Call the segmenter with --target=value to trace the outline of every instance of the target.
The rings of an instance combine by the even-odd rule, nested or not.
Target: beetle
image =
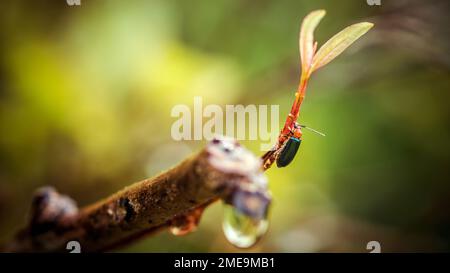
[[[294,129],[291,134],[292,134],[281,149],[276,158],[276,163],[278,168],[285,167],[290,164],[296,155],[302,141],[302,134],[301,127],[312,131],[322,136],[325,136],[325,134],[304,125],[300,125],[295,122]]]
[[[291,163],[291,162],[294,158],[299,148],[302,140],[294,137],[290,137],[289,139],[278,156],[276,161],[277,167],[282,168],[280,167],[285,167]]]

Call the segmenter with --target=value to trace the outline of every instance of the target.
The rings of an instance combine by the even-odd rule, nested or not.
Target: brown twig
[[[212,141],[199,153],[187,159],[175,167],[155,177],[134,184],[105,199],[79,210],[73,200],[56,192],[53,188],[47,187],[39,190],[33,200],[30,222],[26,228],[18,233],[14,241],[7,246],[5,250],[11,252],[37,252],[66,251],[66,244],[72,240],[80,242],[82,252],[101,251],[109,250],[163,227],[172,226],[182,234],[192,228],[198,221],[204,207],[216,200],[221,199],[228,203],[238,204],[241,211],[255,218],[265,217],[270,201],[266,180],[261,168],[261,160],[233,140],[226,138],[217,138]]]

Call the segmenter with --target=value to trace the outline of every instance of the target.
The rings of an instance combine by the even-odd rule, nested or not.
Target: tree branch
[[[50,187],[46,187],[37,191],[32,203],[31,218],[27,227],[18,233],[15,239],[4,250],[11,252],[37,252],[66,251],[66,243],[73,240],[80,242],[82,252],[110,250],[163,227],[175,226],[174,232],[181,234],[190,230],[198,222],[203,208],[216,200],[221,199],[230,204],[239,204],[239,210],[255,218],[265,217],[270,201],[266,179],[261,168],[261,160],[242,147],[235,140],[221,137],[214,139],[202,151],[169,170],[155,177],[134,184],[105,199],[78,210],[74,201],[68,197],[60,194]]]

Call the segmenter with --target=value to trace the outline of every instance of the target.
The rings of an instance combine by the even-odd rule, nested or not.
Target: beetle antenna
[[[301,128],[304,128],[313,132],[317,134],[325,137],[326,135],[323,133],[312,128],[308,127],[305,125],[300,125]]]

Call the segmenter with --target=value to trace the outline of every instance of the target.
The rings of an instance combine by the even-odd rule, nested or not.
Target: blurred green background
[[[0,14],[0,241],[7,241],[26,221],[32,193],[38,186],[51,185],[74,198],[82,206],[108,195],[131,183],[153,175],[175,164],[204,145],[204,141],[177,142],[171,139],[170,128],[175,119],[170,116],[171,108],[179,103],[192,106],[194,96],[202,96],[205,104],[280,104],[280,126],[291,105],[299,74],[298,33],[301,20],[311,10],[323,8],[329,12],[315,32],[320,45],[345,26],[361,21],[375,22],[375,27],[341,56],[313,76],[302,111],[301,122],[325,132],[325,139],[305,131],[303,143],[295,162],[285,169],[272,168],[267,173],[274,199],[270,217],[270,229],[261,242],[247,251],[292,252],[367,252],[366,243],[375,239],[381,243],[382,251],[450,251],[450,200],[449,169],[450,157],[449,56],[448,3],[444,1],[382,1],[382,6],[368,6],[365,0],[339,1],[240,1],[236,0],[144,1],[81,1],[81,6],[69,6],[62,1],[4,1]],[[228,244],[221,230],[222,204],[217,203],[207,209],[196,233],[177,238],[165,231],[119,250],[131,252],[173,252],[196,251],[229,252],[241,251]],[[245,146],[260,155],[259,141],[243,141]]]

